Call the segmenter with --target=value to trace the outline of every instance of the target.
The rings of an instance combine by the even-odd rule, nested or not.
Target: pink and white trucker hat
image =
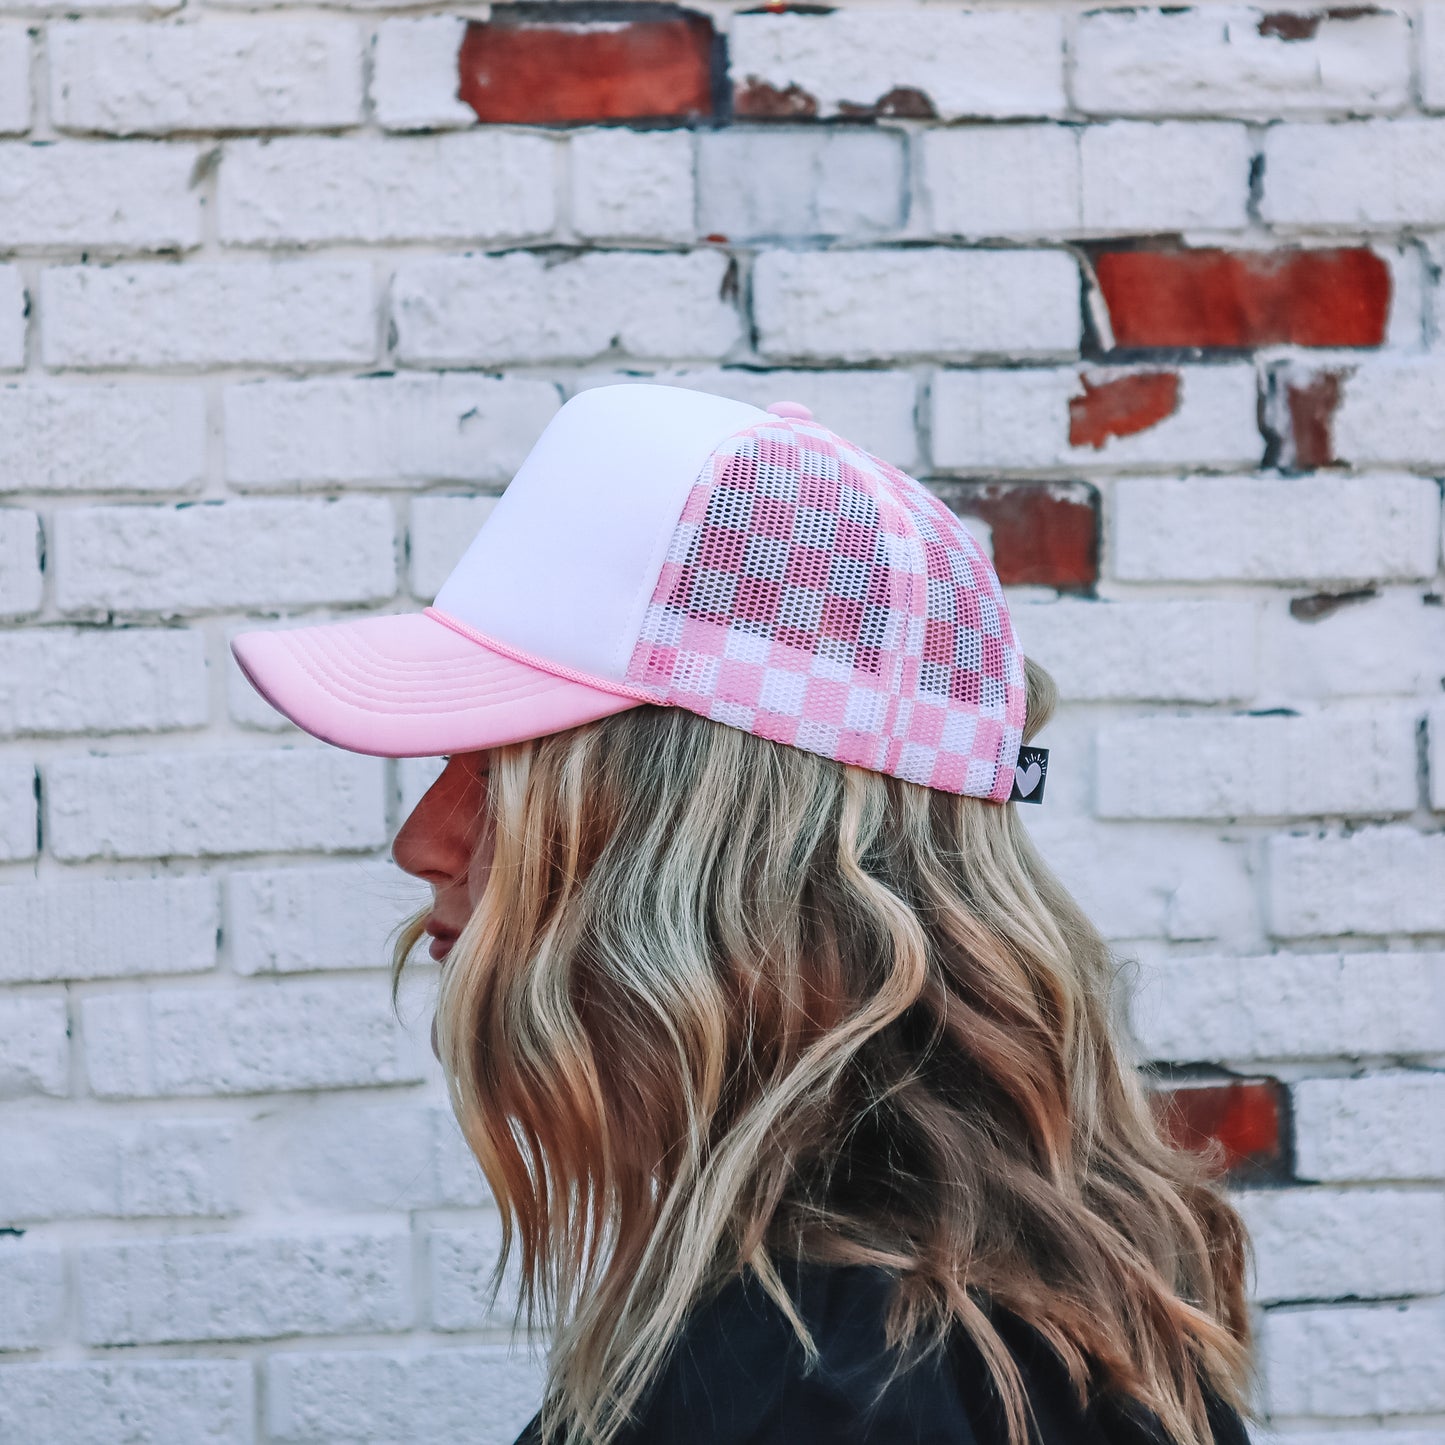
[[[682,707],[756,735],[946,791],[1005,801],[1013,788],[1025,714],[1025,667],[995,571],[967,528],[918,482],[816,423],[804,406],[782,402],[767,410],[677,387],[628,383],[585,391],[557,412],[437,596],[424,612],[238,635],[233,650],[248,678],[277,709],[314,736],[350,750],[385,756],[424,756],[478,750],[559,731],[645,703]]]

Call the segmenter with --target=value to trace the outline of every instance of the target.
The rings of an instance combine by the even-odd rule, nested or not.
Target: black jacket
[[[618,1445],[874,1445],[1003,1445],[1007,1438],[1001,1408],[981,1356],[961,1330],[948,1350],[933,1354],[884,1385],[893,1363],[883,1336],[890,1281],[884,1271],[860,1267],[804,1266],[784,1278],[821,1357],[810,1371],[788,1320],[754,1280],[736,1280],[693,1313],[633,1423],[618,1438]],[[1101,1397],[1082,1410],[1059,1359],[1032,1329],[1003,1311],[993,1311],[994,1323],[1017,1361],[1036,1419],[1038,1445],[1169,1445],[1155,1417],[1135,1407]],[[1210,1400],[1216,1445],[1249,1445],[1237,1414]],[[516,1445],[541,1445],[535,1419]]]

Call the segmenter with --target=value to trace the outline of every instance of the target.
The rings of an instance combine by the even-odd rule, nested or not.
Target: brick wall
[[[426,601],[563,395],[620,376],[658,377],[762,402],[790,398],[929,482],[989,539],[1026,643],[1062,683],[1048,803],[1027,821],[1135,974],[1134,1024],[1179,1138],[1219,1141],[1256,1239],[1263,1409],[1294,1442],[1411,1445],[1445,1439],[1445,632],[1440,476],[1445,473],[1445,6],[1094,8],[1048,0],[778,7],[544,4],[425,14],[388,0],[308,5],[279,0],[0,0],[0,1000],[0,1441],[13,1445],[507,1442],[536,1397],[536,1362],[514,1353],[480,1285],[498,1225],[452,1125],[426,1039],[425,981],[397,1021],[388,1008],[383,937],[416,895],[384,861],[387,840],[428,771],[331,753],[278,726],[229,667],[225,642],[241,624],[410,608]]]

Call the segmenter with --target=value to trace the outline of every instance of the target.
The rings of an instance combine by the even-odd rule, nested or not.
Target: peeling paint
[[[937,119],[937,111],[930,97],[920,89],[900,86],[892,89],[870,105],[866,105],[845,101],[839,103],[839,112],[846,117],[856,119],[879,118],[920,119]]]
[[[1289,415],[1292,445],[1290,460],[1300,469],[1312,469],[1335,463],[1333,432],[1334,417],[1342,396],[1342,385],[1347,373],[1339,370],[1325,370],[1314,374],[1309,380],[1286,379],[1286,403]]]
[[[791,84],[785,89],[779,89],[750,75],[744,84],[734,91],[734,110],[737,115],[751,118],[774,119],[816,118],[818,101],[796,84]]]
[[[1134,374],[1099,382],[1092,382],[1085,373],[1080,373],[1081,394],[1069,399],[1069,441],[1071,446],[1090,446],[1100,451],[1110,438],[1133,435],[1153,427],[1175,413],[1179,405],[1180,379],[1177,372],[1166,371]]]

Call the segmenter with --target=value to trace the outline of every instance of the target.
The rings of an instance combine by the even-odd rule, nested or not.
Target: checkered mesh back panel
[[[687,499],[631,659],[627,678],[667,702],[770,739],[935,788],[1005,801],[1011,789],[1025,714],[1024,664],[993,567],[963,524],[918,482],[811,421],[775,418],[733,435],[711,456]]]

